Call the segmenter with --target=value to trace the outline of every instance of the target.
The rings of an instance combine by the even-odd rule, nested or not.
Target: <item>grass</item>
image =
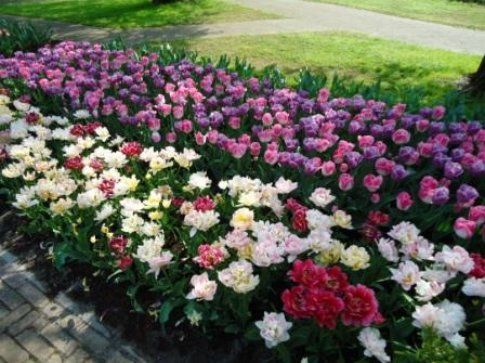
[[[276,63],[283,73],[294,79],[302,68],[307,68],[315,74],[338,75],[342,77],[350,78],[354,81],[372,84],[380,78],[384,90],[395,93],[406,92],[411,88],[422,90],[425,95],[424,101],[430,103],[440,103],[447,92],[456,88],[456,84],[462,76],[476,70],[481,60],[480,56],[469,55],[411,45],[353,33],[331,32],[329,33],[305,33],[276,35],[231,37],[189,40],[174,43],[175,46],[183,47],[214,58],[224,54],[245,59],[258,68]]]
[[[382,13],[445,24],[480,29],[485,29],[485,5],[482,5],[470,2],[463,2],[455,0],[312,0],[310,1],[336,4],[369,10]]]
[[[185,0],[172,2],[157,6],[153,5],[150,0],[22,0],[18,1],[2,1],[0,9],[0,13],[67,22],[94,26],[118,28],[150,27],[172,25],[243,21],[262,19],[275,18],[275,15],[247,8],[221,0]]]

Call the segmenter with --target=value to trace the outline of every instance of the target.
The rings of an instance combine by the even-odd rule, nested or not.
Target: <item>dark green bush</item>
[[[469,3],[474,3],[482,5],[485,5],[485,0],[453,0],[455,1]]]
[[[52,38],[52,30],[48,28],[36,26],[31,23],[25,22],[9,21],[11,20],[0,19],[0,54],[1,54],[7,57],[12,55],[15,51],[33,51],[45,44],[50,42]]]

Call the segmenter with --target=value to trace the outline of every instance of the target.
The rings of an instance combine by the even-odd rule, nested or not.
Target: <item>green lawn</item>
[[[309,0],[317,2],[330,3],[358,8],[415,19],[424,20],[446,24],[481,29],[485,29],[485,6],[470,2],[462,2],[455,0]]]
[[[384,89],[398,93],[413,87],[423,88],[427,95],[425,101],[440,102],[444,94],[453,89],[462,76],[477,69],[481,57],[415,46],[358,34],[329,32],[331,33],[305,33],[276,35],[232,37],[190,40],[174,44],[198,51],[201,55],[217,57],[222,54],[246,59],[257,67],[275,64],[290,77],[297,75],[299,69],[306,67],[316,73],[329,75],[336,74],[371,84],[382,78]]]
[[[119,28],[148,27],[171,25],[211,23],[222,22],[245,21],[259,19],[275,18],[277,16],[230,3],[223,0],[190,0],[178,1],[156,6],[152,5],[151,0],[22,0],[3,2],[0,8],[0,13],[68,22],[95,26]]]

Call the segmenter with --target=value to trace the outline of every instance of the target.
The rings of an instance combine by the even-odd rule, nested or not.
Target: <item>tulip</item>
[[[464,239],[470,239],[473,235],[477,226],[475,222],[461,217],[457,219],[456,218],[454,225],[454,230],[457,236]]]

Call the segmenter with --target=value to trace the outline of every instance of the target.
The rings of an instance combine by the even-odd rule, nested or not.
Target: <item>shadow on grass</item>
[[[224,12],[223,4],[217,1],[200,0],[202,1],[184,0],[155,5],[149,0],[110,0],[96,1],[92,0],[78,1],[55,1],[51,0],[41,1],[31,1],[25,0],[21,3],[3,0],[6,6],[3,10],[4,13],[32,17],[41,17],[47,19],[86,25],[116,28],[120,29],[185,24],[200,24],[206,22],[210,17]]]

